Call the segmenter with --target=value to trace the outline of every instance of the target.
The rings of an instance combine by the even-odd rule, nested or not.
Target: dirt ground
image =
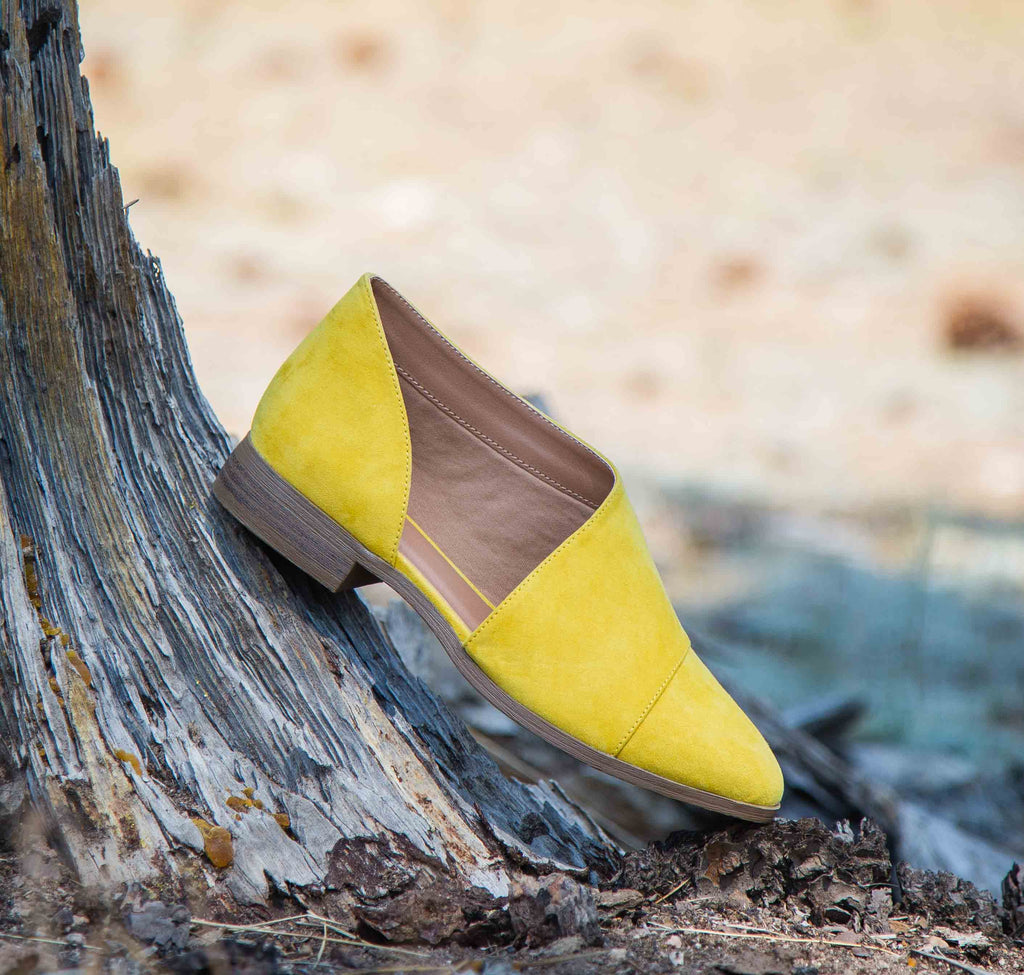
[[[161,899],[140,890],[127,890],[113,902],[65,877],[54,855],[39,849],[17,862],[0,853],[0,970],[25,975],[55,971],[123,975],[164,972],[198,975],[301,975],[314,972],[470,972],[511,975],[515,972],[602,973],[678,973],[682,975],[875,975],[879,973],[1015,973],[1024,970],[1024,950],[1008,936],[1015,914],[953,876],[892,868],[883,835],[867,822],[834,830],[807,819],[755,828],[739,824],[710,834],[680,833],[624,858],[614,875],[591,885],[560,874],[515,879],[508,896],[495,900],[480,890],[439,892],[409,890],[357,908],[354,916],[326,918],[285,899],[269,908],[231,909],[214,899],[185,898],[169,884]]]
[[[546,393],[560,417],[626,467],[795,505],[938,503],[1012,517],[1024,507],[1024,202],[1024,6],[995,0],[800,0],[639,0],[635,3],[297,0],[172,0],[156,6],[124,0],[82,0],[83,33],[98,127],[110,138],[137,236],[160,257],[183,316],[202,385],[230,431],[243,434],[260,392],[283,357],[361,271],[372,268],[395,282],[454,338],[516,388]]]

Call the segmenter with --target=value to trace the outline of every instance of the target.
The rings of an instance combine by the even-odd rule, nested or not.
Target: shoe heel
[[[359,562],[357,544],[337,523],[277,474],[252,446],[247,435],[232,452],[215,481],[212,490],[215,497],[231,514],[262,540],[332,592],[357,588],[380,581]]]

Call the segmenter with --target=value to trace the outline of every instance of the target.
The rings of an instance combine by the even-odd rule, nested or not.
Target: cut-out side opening
[[[474,628],[523,579],[591,516],[613,487],[614,473],[601,458],[481,371],[426,322],[397,292],[380,279],[373,279],[373,291],[399,377],[408,416],[412,446],[412,473],[408,516],[399,549],[422,572],[470,628]]]

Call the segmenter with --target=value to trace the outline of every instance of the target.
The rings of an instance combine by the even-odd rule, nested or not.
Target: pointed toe
[[[679,783],[735,801],[766,808],[777,807],[782,797],[784,786],[782,772],[771,750],[758,730],[710,672],[695,652],[691,651],[657,700],[617,754],[619,759]]]

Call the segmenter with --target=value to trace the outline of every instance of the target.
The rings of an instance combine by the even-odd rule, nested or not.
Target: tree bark
[[[231,445],[195,382],[178,315],[156,259],[142,252],[131,234],[107,144],[94,131],[74,0],[2,0],[0,19],[3,172],[0,184],[0,804],[25,823],[34,815],[84,885],[172,882],[257,904],[279,890],[306,902],[332,895],[337,909],[402,890],[426,877],[503,893],[516,868],[586,872],[608,866],[615,854],[599,831],[551,785],[526,786],[505,779],[455,717],[406,671],[364,605],[353,595],[331,596],[265,550],[210,499],[209,488]]]

